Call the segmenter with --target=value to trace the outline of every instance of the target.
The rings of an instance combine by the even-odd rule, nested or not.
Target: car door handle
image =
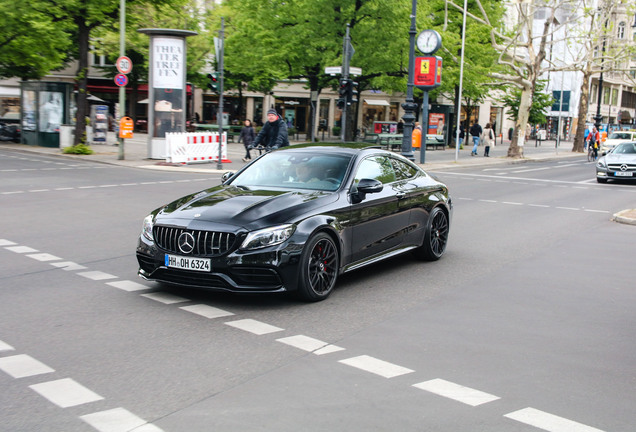
[[[396,196],[398,199],[402,199],[406,197],[406,193],[404,192],[398,192],[397,191]]]

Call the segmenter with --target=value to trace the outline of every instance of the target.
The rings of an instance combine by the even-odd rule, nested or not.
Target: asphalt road
[[[439,262],[423,264],[406,255],[342,277],[332,297],[318,304],[303,304],[282,296],[233,296],[159,286],[137,278],[134,250],[143,217],[159,205],[219,181],[218,174],[155,171],[0,151],[0,261],[0,381],[1,431],[387,431],[632,431],[636,420],[634,386],[636,360],[633,269],[635,227],[609,221],[613,213],[636,206],[636,184],[595,184],[592,165],[576,158],[561,161],[443,170],[433,173],[449,184],[456,205],[447,254]]]

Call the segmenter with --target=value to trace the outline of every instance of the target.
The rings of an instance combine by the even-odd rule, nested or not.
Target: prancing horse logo
[[[178,241],[178,246],[180,251],[185,254],[190,254],[194,250],[195,242],[194,236],[188,232],[184,232],[179,236]]]

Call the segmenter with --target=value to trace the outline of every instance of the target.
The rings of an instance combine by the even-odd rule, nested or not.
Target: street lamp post
[[[402,106],[405,111],[404,118],[404,128],[401,155],[412,161],[415,159],[412,150],[412,133],[414,128],[415,114],[418,106],[414,101],[413,96],[414,78],[414,53],[416,30],[416,16],[417,0],[412,0],[411,24],[409,32],[410,39],[409,54],[407,93],[406,99]]]
[[[595,126],[598,132],[600,131],[601,121],[602,121],[601,108],[602,97],[603,83],[604,56],[606,47],[606,38],[603,34],[603,41],[601,55],[601,71],[599,77],[598,87],[597,104],[596,116],[594,117],[595,121]],[[607,19],[604,24],[604,31],[607,27]]]

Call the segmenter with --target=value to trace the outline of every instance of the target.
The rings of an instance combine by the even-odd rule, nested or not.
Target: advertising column
[[[149,64],[148,146],[148,158],[153,159],[166,159],[166,138],[166,132],[185,132],[186,120],[186,49],[185,38],[197,34],[196,32],[172,29],[141,29],[137,31],[150,35]]]

